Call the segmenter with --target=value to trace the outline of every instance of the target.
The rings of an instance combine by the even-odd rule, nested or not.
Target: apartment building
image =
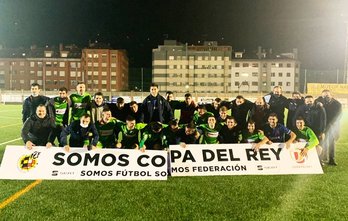
[[[297,57],[297,51],[295,48],[291,53],[273,54],[272,50],[266,51],[260,47],[256,52],[250,53],[232,51],[232,46],[220,46],[214,41],[206,42],[202,45],[197,46],[177,43],[175,40],[166,40],[164,44],[153,50],[153,82],[158,83],[161,91],[187,92],[208,93],[238,93],[242,92],[265,93],[271,91],[274,86],[278,85],[282,86],[285,92],[290,92],[299,90],[299,75],[300,63]]]
[[[263,93],[271,91],[274,86],[282,86],[284,92],[290,93],[294,91],[299,91],[300,71],[300,63],[297,58],[298,54],[297,49],[293,49],[292,53],[273,54],[272,50],[267,51],[259,47],[256,53],[247,54],[244,52],[234,52],[233,55],[231,69],[231,91],[237,93],[244,92]]]
[[[207,92],[216,93],[222,93],[230,91],[230,74],[232,50],[232,46],[220,46],[214,41],[206,42],[202,45],[195,46],[193,45],[182,44],[172,40],[165,40],[164,45],[160,45],[157,49],[153,49],[153,72],[152,77],[154,82],[158,84],[161,91],[188,92],[186,91],[203,93]]]
[[[5,90],[29,90],[31,83],[36,82],[42,85],[43,90],[51,91],[56,90],[63,86],[70,90],[76,87],[77,82],[81,81],[86,83],[88,91],[119,91],[128,89],[128,59],[125,51],[121,50],[116,50],[101,48],[86,48],[81,50],[75,46],[63,46],[62,44],[57,48],[38,48],[33,46],[29,49],[8,49],[0,48],[0,89]]]

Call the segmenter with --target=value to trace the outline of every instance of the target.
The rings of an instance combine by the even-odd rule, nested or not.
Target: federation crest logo
[[[302,155],[301,154],[301,149],[295,148],[297,149],[291,150],[290,151],[290,155],[292,160],[296,161],[298,163],[304,163],[307,159],[308,158]]]
[[[38,158],[40,154],[41,153],[36,151],[29,155],[25,155],[21,156],[18,162],[18,166],[21,171],[23,171],[27,172],[34,168],[38,165]]]

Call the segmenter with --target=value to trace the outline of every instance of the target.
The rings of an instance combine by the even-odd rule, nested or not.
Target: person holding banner
[[[47,114],[47,110],[45,105],[41,104],[37,106],[35,115],[33,115],[26,120],[23,126],[21,133],[22,140],[24,141],[25,145],[28,149],[32,149],[35,146],[42,146],[51,147],[54,140],[54,136],[52,136],[52,129],[56,127],[55,123],[54,118],[50,118]]]
[[[166,138],[163,133],[163,127],[162,123],[158,122],[152,122],[144,128],[144,130],[141,141],[140,140],[139,147],[142,152],[144,152],[146,148],[147,149],[154,150],[160,150],[164,149],[167,145],[166,144]]]
[[[266,144],[270,140],[264,135],[263,131],[259,130],[256,130],[256,126],[254,121],[253,120],[249,120],[248,123],[247,130],[242,133],[242,142],[245,143],[251,143],[253,144],[252,147],[254,150],[254,151],[258,151],[262,145]]]
[[[268,124],[265,125],[263,129],[264,133],[268,138],[269,139],[268,144],[277,143],[285,143],[287,149],[290,148],[290,144],[296,139],[296,137],[295,133],[290,130],[282,124],[278,123],[278,118],[276,113],[271,113],[268,118]],[[289,135],[290,137],[287,141],[286,139],[286,135]]]
[[[220,123],[216,123],[216,119],[215,119],[214,115],[208,117],[208,124],[203,124],[198,126],[198,129],[202,131],[202,138],[201,143],[204,144],[218,144],[219,142],[219,132],[221,128],[222,127]]]
[[[97,145],[97,147],[102,148],[115,148],[116,143],[115,140],[115,128],[118,123],[117,119],[113,117],[112,116],[110,109],[107,107],[105,107],[102,112],[102,118],[94,124],[97,130],[99,135],[99,139]]]
[[[117,124],[117,128],[118,132],[116,148],[130,149],[138,149],[139,147],[139,141],[141,137],[140,129],[136,128],[136,120],[133,116],[129,115],[128,115],[126,119],[126,123],[121,122],[120,124]]]
[[[187,124],[184,128],[180,128],[177,133],[177,138],[178,136],[180,146],[184,147],[185,149],[186,145],[187,144],[195,144],[197,143],[200,136],[200,133],[197,131],[196,126],[192,120],[191,122]]]
[[[179,137],[177,135],[178,132],[180,128],[179,129],[178,120],[176,119],[172,119],[174,120],[169,121],[168,126],[163,129],[163,133],[166,138],[166,143],[168,146],[166,147],[169,147],[169,145],[174,145],[179,144]]]
[[[86,147],[89,149],[87,150],[95,149],[99,139],[99,135],[95,126],[92,122],[91,124],[91,118],[89,114],[84,114],[80,119],[79,121],[74,121],[66,128],[62,131],[61,136],[61,141],[63,145],[65,150],[68,152],[70,151],[70,147]],[[68,145],[67,139],[68,135],[70,135],[69,143]]]
[[[305,147],[301,150],[301,155],[305,157],[306,157],[309,150],[314,148],[315,146],[319,156],[321,155],[322,149],[320,145],[319,146],[319,141],[317,137],[312,129],[306,126],[305,127],[305,122],[303,117],[297,117],[296,122],[296,128],[294,131],[296,135],[296,139],[295,142],[306,142],[306,143]]]

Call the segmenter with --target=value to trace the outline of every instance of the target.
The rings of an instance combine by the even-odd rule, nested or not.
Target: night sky
[[[163,43],[163,39],[174,39],[183,43],[196,44],[205,40],[216,40],[221,45],[231,45],[234,50],[245,50],[251,52],[256,50],[259,45],[265,48],[272,48],[274,52],[291,52],[293,48],[298,48],[302,67],[316,69],[328,69],[343,68],[346,36],[344,19],[348,18],[341,15],[348,10],[348,0],[326,0],[242,0],[238,1],[230,0],[154,0],[150,1],[142,0],[34,0],[0,0],[0,43],[6,47],[28,47],[34,44],[39,46],[65,44],[75,44],[81,47],[86,47],[89,41],[96,41],[110,44],[115,49],[125,49],[129,52],[130,67],[151,67],[152,49]]]

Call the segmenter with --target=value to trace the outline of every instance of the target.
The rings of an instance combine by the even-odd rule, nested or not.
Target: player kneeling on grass
[[[267,142],[268,144],[277,143],[285,143],[285,147],[288,149],[290,148],[290,144],[296,139],[296,134],[282,124],[278,123],[278,118],[277,114],[273,113],[271,113],[268,118],[268,124],[266,124],[263,128],[264,134],[268,137],[269,141]],[[291,137],[286,140],[286,135],[290,136]]]
[[[104,107],[102,111],[102,118],[95,123],[95,126],[98,132],[99,136],[99,138],[97,146],[99,148],[115,148],[116,143],[115,140],[115,128],[118,123],[120,123],[116,118],[112,117],[112,115],[111,111],[108,107]]]
[[[208,119],[208,124],[203,124],[198,126],[198,129],[202,131],[202,139],[201,143],[204,144],[218,144],[219,142],[218,138],[219,136],[219,132],[221,128],[222,127],[220,123],[216,123],[216,120],[214,116],[209,116]]]
[[[186,148],[187,144],[195,144],[197,143],[200,136],[200,133],[197,131],[196,126],[192,120],[191,122],[187,124],[184,128],[180,128],[177,133],[177,138],[178,136],[180,146],[184,148]]]
[[[252,147],[254,151],[258,151],[262,145],[266,144],[269,140],[264,134],[262,130],[255,130],[255,123],[253,120],[249,120],[247,124],[247,130],[242,133],[242,142],[245,143],[252,143]]]
[[[61,137],[61,141],[63,145],[65,150],[69,152],[70,151],[70,147],[84,147],[89,149],[87,150],[95,149],[99,138],[99,136],[95,126],[92,122],[91,124],[91,118],[89,114],[85,114],[79,119],[81,120],[74,121],[66,128],[62,130]],[[70,135],[69,144],[68,146],[67,139],[68,135]]]
[[[141,141],[140,142],[139,147],[141,151],[145,151],[145,149],[156,150],[161,150],[165,149],[166,145],[166,138],[163,134],[163,125],[159,122],[151,122],[144,130]]]
[[[306,142],[306,143],[305,147],[301,150],[301,155],[303,156],[307,156],[308,151],[313,148],[316,147],[316,152],[317,150],[318,155],[320,155],[322,151],[322,147],[319,145],[319,141],[317,137],[311,128],[305,126],[305,123],[304,118],[300,117],[297,117],[296,120],[296,128],[298,128],[294,131],[296,135],[296,140],[293,142]]]
[[[177,119],[173,119],[169,121],[168,126],[163,129],[163,133],[166,138],[168,147],[170,146],[168,145],[174,145],[179,144],[179,139],[177,135],[178,132],[180,128]]]
[[[116,146],[117,148],[130,149],[139,149],[140,132],[138,128],[136,128],[136,120],[133,116],[129,115],[126,118],[126,123],[121,123],[117,125],[118,129],[117,143]]]
[[[226,124],[222,126],[222,127],[219,132],[219,142],[223,144],[232,143],[239,143],[241,136],[241,132],[237,126],[237,123],[233,116],[228,116],[226,119]]]
[[[51,147],[54,140],[54,136],[52,134],[52,130],[55,126],[55,122],[54,119],[47,116],[47,111],[45,106],[43,105],[39,105],[36,109],[36,114],[28,118],[27,119],[24,124],[21,132],[21,136],[25,144],[28,149],[31,149],[35,146],[42,146]]]

